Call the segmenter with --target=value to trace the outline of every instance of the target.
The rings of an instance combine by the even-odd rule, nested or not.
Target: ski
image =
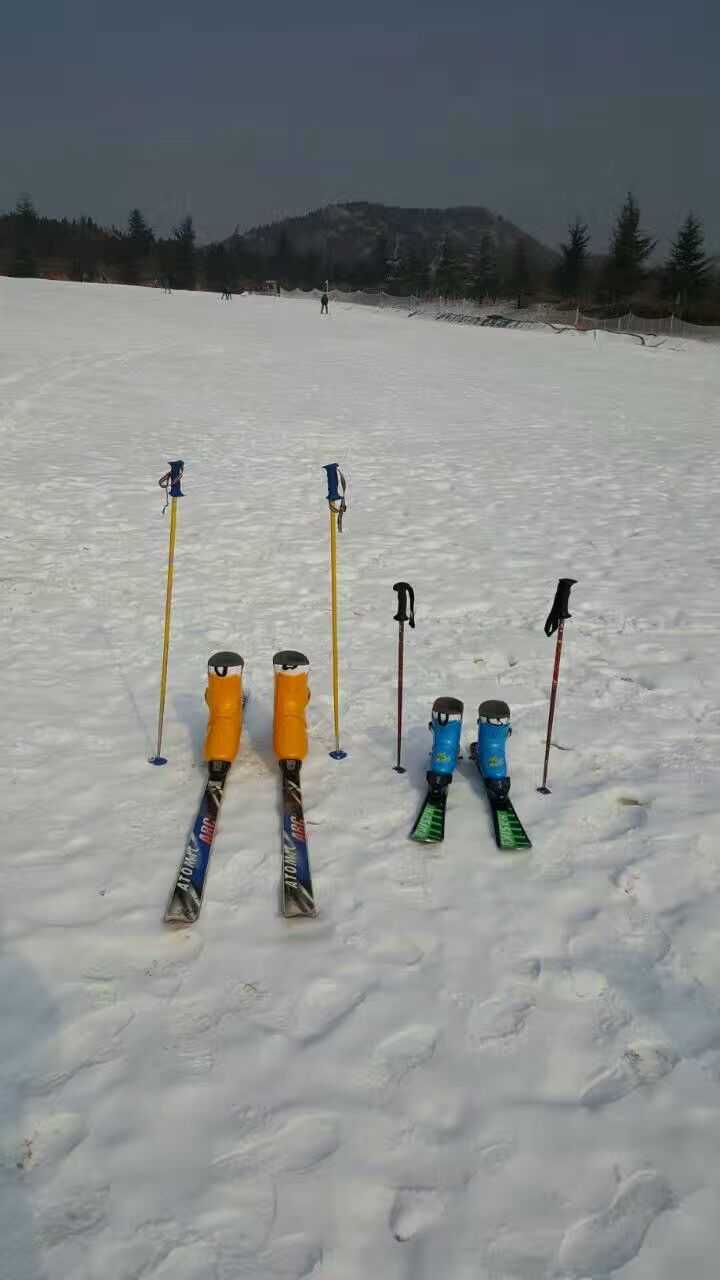
[[[231,765],[226,761],[211,761],[208,765],[208,779],[193,827],[188,838],[180,868],[164,916],[165,923],[177,926],[189,925],[197,921],[201,909],[211,852],[225,784]]]
[[[297,760],[282,760],[280,764],[282,783],[283,812],[282,849],[281,910],[284,916],[289,917],[301,915],[312,916],[316,914],[306,835],[300,779],[301,762]]]
[[[423,843],[441,843],[444,838],[448,783],[435,787],[429,787],[422,805],[410,834],[410,839]]]
[[[448,788],[451,782],[458,755],[462,723],[463,703],[456,698],[442,697],[434,701],[429,727],[433,735],[430,770],[426,774],[428,789],[419,813],[410,833],[410,839],[423,843],[441,843],[444,838]]]
[[[307,657],[298,651],[288,650],[276,653],[273,659],[274,675],[274,703],[273,744],[281,772],[282,788],[282,865],[280,889],[280,910],[285,917],[314,916],[316,911],[311,875],[300,779],[302,762],[307,753],[308,743],[305,713],[309,699],[308,678],[309,665]]]
[[[531,849],[532,845],[509,797],[510,783],[505,751],[506,742],[511,732],[510,710],[506,702],[498,700],[490,700],[480,704],[478,711],[478,740],[470,746],[470,755],[480,773],[491,812],[496,843],[499,848],[505,850]]]
[[[208,765],[208,779],[164,914],[164,922],[171,926],[180,927],[195,923],[200,915],[215,834],[226,781],[238,748],[242,726],[243,697],[242,692],[243,659],[234,652],[223,651],[212,655],[208,663],[208,685],[205,697],[210,712],[204,752]]]

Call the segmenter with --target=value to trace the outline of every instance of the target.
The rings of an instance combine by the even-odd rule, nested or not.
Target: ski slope
[[[648,350],[625,338],[423,325],[399,314],[288,299],[186,295],[139,289],[0,279],[0,379],[3,474],[2,565],[3,888],[0,903],[0,1272],[4,1280],[671,1280],[716,1280],[720,1245],[720,720],[719,369],[715,352],[679,342]],[[424,790],[430,705],[442,693],[465,701],[465,754],[480,700],[501,697],[513,708],[512,797],[535,845],[528,854],[500,854],[467,759],[450,787],[445,845],[423,848],[406,840]],[[206,658],[223,647],[242,653],[250,694],[242,743],[226,792],[201,921],[189,931],[165,931],[161,915],[203,785]],[[301,648],[311,657],[310,754],[302,774],[318,920],[287,921],[278,916],[279,773],[271,751],[272,655],[279,648]],[[349,508],[339,545],[342,739],[349,758],[333,762],[325,464],[335,460],[349,477]],[[187,464],[178,526],[164,769],[149,768],[157,710],[168,527],[156,481],[176,457]],[[541,629],[560,575],[577,578],[567,629],[548,798],[538,794],[553,647]],[[394,774],[395,581],[402,577],[416,587],[417,630],[406,633],[405,778]]]

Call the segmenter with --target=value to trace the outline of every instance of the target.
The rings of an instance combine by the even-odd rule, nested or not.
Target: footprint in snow
[[[629,1262],[639,1253],[648,1230],[657,1216],[672,1205],[673,1199],[671,1189],[665,1179],[653,1169],[645,1169],[634,1174],[621,1182],[614,1198],[606,1209],[593,1216],[580,1221],[568,1229],[560,1246],[558,1260],[568,1279],[579,1280],[592,1276],[594,1280],[604,1280]]]
[[[267,1264],[267,1274],[286,1280],[310,1280],[311,1276],[320,1274],[324,1253],[320,1243],[309,1241],[304,1235],[298,1234],[275,1240],[262,1256],[261,1261]]]
[[[217,1158],[214,1162],[215,1167],[222,1170],[244,1170],[248,1172],[259,1167],[270,1169],[274,1173],[306,1170],[318,1164],[336,1151],[340,1142],[340,1119],[335,1113],[311,1112],[283,1119],[273,1115],[256,1132],[248,1131],[233,1150]]]
[[[15,1161],[16,1167],[25,1171],[33,1170],[50,1165],[55,1165],[83,1141],[88,1132],[88,1125],[81,1116],[73,1113],[55,1113],[36,1122],[26,1121],[25,1127],[28,1135],[23,1141]]]
[[[374,942],[362,941],[368,956],[383,963],[411,968],[424,958],[427,947],[420,944],[416,939],[394,934],[381,938]]]
[[[652,1084],[671,1072],[678,1061],[678,1056],[668,1045],[647,1041],[637,1041],[629,1046],[617,1061],[594,1077],[583,1090],[580,1097],[581,1104],[588,1107],[598,1107],[620,1099],[641,1086]]]
[[[336,978],[319,978],[312,982],[296,1007],[291,1034],[306,1044],[325,1036],[349,1015],[368,996],[369,988],[364,980],[364,973],[348,971]]]
[[[79,1071],[114,1059],[122,1053],[121,1033],[134,1018],[134,1012],[129,1005],[119,1003],[108,1008],[95,1011],[68,1024],[65,1031],[66,1043],[60,1036],[55,1065],[56,1069],[33,1083],[33,1092],[46,1092],[61,1086]],[[52,1060],[54,1053],[51,1045],[48,1056]]]
[[[478,1046],[495,1041],[506,1040],[521,1033],[534,1006],[534,1001],[528,998],[493,997],[473,1007],[468,1020],[468,1035],[471,1042]]]
[[[110,1188],[106,1186],[94,1188],[81,1184],[67,1192],[61,1200],[39,1201],[36,1211],[38,1237],[44,1247],[51,1248],[74,1236],[85,1235],[105,1220]]]
[[[396,1084],[411,1071],[428,1061],[433,1055],[438,1037],[437,1028],[428,1025],[416,1024],[407,1027],[381,1041],[372,1053],[369,1064],[363,1071],[363,1082],[373,1089],[384,1090]]]
[[[389,1222],[390,1229],[395,1239],[400,1242],[406,1242],[415,1236],[418,1232],[431,1225],[441,1217],[445,1207],[444,1200],[434,1188],[402,1188],[397,1194],[391,1210]]]
[[[616,789],[603,787],[585,797],[583,804],[583,810],[579,820],[581,824],[595,830],[598,838],[610,841],[622,838],[648,823],[647,806],[640,800]]]

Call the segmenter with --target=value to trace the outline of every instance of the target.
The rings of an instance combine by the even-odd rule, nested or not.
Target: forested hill
[[[293,255],[314,255],[326,263],[329,274],[347,274],[347,268],[363,266],[367,269],[380,258],[390,261],[416,256],[435,264],[449,244],[453,253],[464,258],[477,257],[489,240],[499,265],[508,267],[521,244],[529,268],[544,272],[557,264],[558,255],[508,220],[481,206],[464,206],[449,208],[403,208],[365,202],[351,202],[327,206],[297,217],[288,218],[244,232],[238,236],[249,249],[272,258],[286,246]]]

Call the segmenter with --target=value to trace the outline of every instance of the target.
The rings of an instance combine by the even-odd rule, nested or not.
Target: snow
[[[245,296],[225,305],[210,295],[1,279],[0,397],[4,463],[2,724],[5,731],[0,1090],[0,1221],[3,1280],[642,1280],[717,1276],[720,1118],[720,704],[717,518],[720,373],[714,351],[679,342],[650,350],[621,337],[466,329],[335,304],[322,320],[317,303]],[[529,854],[500,854],[467,761],[452,782],[445,845],[422,848],[406,840],[424,788],[430,703],[441,693],[464,699],[467,749],[479,700],[501,696],[513,707],[513,798],[535,844]],[[202,917],[192,931],[165,931],[160,919],[203,784],[204,674],[208,654],[227,646],[244,654],[249,699],[241,751],[228,784]],[[281,647],[301,647],[311,658],[310,753],[302,776],[319,919],[290,922],[278,917],[279,774],[271,752],[272,654]],[[324,463],[338,460],[348,476],[350,506],[339,545],[344,760],[333,762]],[[187,462],[179,520],[164,769],[153,769],[168,527],[156,481],[175,456]],[[547,798],[538,794],[553,646],[541,629],[559,576],[575,576]],[[394,774],[395,580],[416,587],[417,631],[406,633],[406,777]]]

